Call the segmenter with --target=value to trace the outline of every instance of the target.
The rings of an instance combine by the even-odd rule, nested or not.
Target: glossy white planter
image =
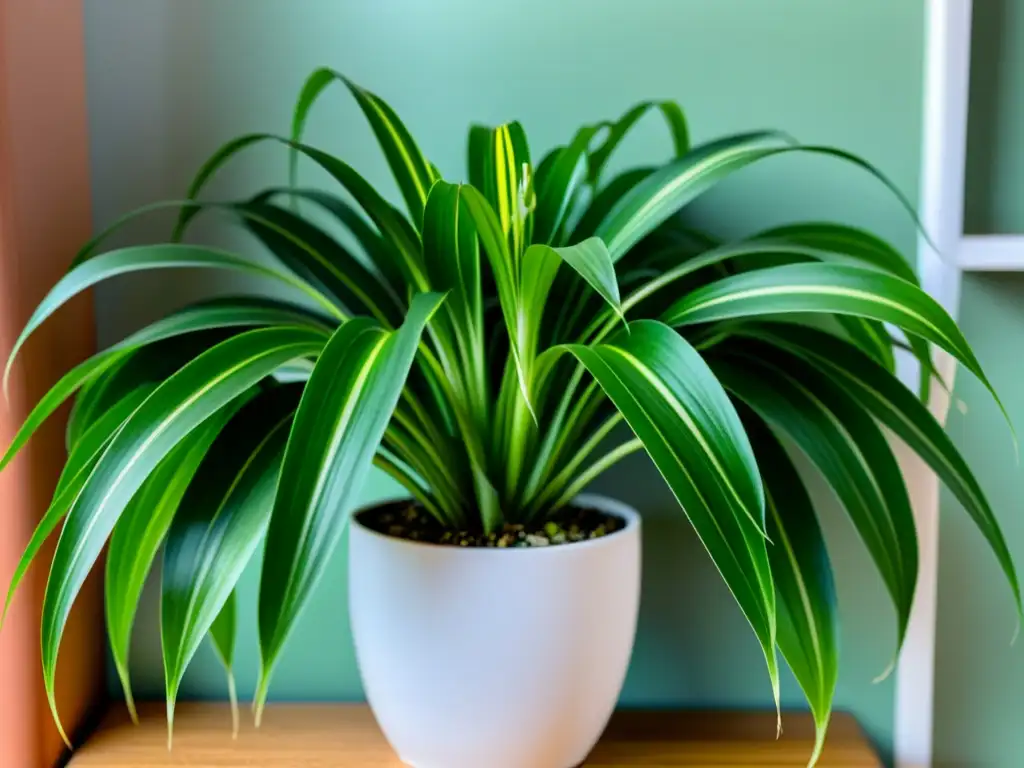
[[[579,503],[626,518],[626,528],[601,539],[565,545],[523,549],[467,549],[410,542],[381,535],[353,521],[350,538],[349,580],[351,624],[366,696],[386,736],[402,761],[416,768],[568,768],[581,764],[602,732],[614,708],[631,655],[639,603],[640,573],[640,521],[636,511],[604,497],[580,496]]]

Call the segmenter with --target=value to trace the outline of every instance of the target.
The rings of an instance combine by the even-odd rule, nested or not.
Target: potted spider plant
[[[891,246],[869,232],[836,223],[795,224],[724,243],[692,229],[676,214],[706,189],[752,163],[784,153],[811,152],[857,164],[903,197],[873,166],[840,150],[799,144],[781,131],[754,132],[692,146],[683,112],[674,102],[644,102],[613,121],[586,126],[535,162],[520,124],[470,128],[467,181],[445,181],[386,102],[327,68],[314,72],[300,92],[290,137],[252,133],[226,144],[201,168],[185,200],[146,207],[180,209],[170,242],[107,250],[103,244],[133,213],[84,246],[69,271],[36,308],[10,355],[6,377],[24,341],[70,297],[111,276],[167,268],[219,269],[264,279],[268,293],[220,298],[177,310],[74,368],[36,405],[2,461],[6,464],[62,402],[75,397],[66,432],[69,453],[58,488],[14,575],[7,602],[46,538],[61,528],[47,583],[41,620],[43,675],[55,719],[54,678],[60,640],[72,602],[106,546],[106,624],[115,665],[134,716],[127,660],[132,624],[144,579],[162,550],[161,629],[169,727],[183,670],[208,635],[231,671],[236,581],[259,546],[264,550],[257,617],[262,664],[254,708],[259,719],[276,662],[344,527],[350,526],[350,611],[367,698],[400,758],[420,768],[566,768],[583,761],[612,712],[630,657],[639,599],[640,517],[616,500],[583,494],[588,482],[629,454],[646,451],[680,504],[759,640],[777,702],[779,651],[805,693],[818,727],[817,758],[829,719],[837,675],[836,610],[829,560],[814,508],[788,453],[804,452],[835,491],[872,556],[894,605],[898,638],[905,636],[919,555],[909,497],[883,427],[920,455],[960,500],[992,548],[1020,605],[1017,576],[997,521],[970,469],[919,398],[895,377],[894,348],[904,345],[921,364],[923,397],[933,378],[930,344],[948,352],[988,386],[983,371],[954,321],[921,289],[912,266]],[[404,214],[345,162],[302,141],[306,117],[324,88],[337,81],[348,89],[379,142],[404,201]],[[201,191],[218,169],[245,149],[268,142],[291,154],[291,179],[241,201],[206,202]],[[649,111],[664,117],[674,151],[670,161],[609,176],[608,164],[631,127]],[[258,257],[183,242],[190,223],[203,211],[227,216],[257,238],[266,254]],[[409,498],[354,512],[363,480],[374,464],[403,485]],[[296,181],[302,158],[326,171],[336,189],[306,189]]]

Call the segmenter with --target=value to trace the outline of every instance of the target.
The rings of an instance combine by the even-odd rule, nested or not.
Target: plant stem
[[[561,488],[565,487],[570,479],[578,470],[581,464],[594,452],[613,429],[625,419],[622,415],[617,412],[598,427],[570,461],[559,471],[557,475],[544,483],[544,490],[530,503],[526,518],[531,520],[542,509],[546,501],[557,494]]]
[[[584,470],[551,507],[549,511],[554,512],[567,504],[581,492],[585,489],[588,484],[613,465],[627,456],[643,449],[643,443],[638,439],[633,439],[617,447],[596,461]]]

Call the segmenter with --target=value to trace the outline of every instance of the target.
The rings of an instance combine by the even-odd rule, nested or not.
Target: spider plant
[[[777,649],[792,668],[819,726],[819,748],[829,719],[837,673],[836,614],[832,571],[814,507],[788,451],[802,451],[833,487],[870,553],[895,607],[897,641],[905,637],[919,555],[907,490],[883,427],[914,449],[956,495],[991,546],[1020,604],[1017,576],[998,523],[970,469],[921,400],[894,376],[894,348],[905,345],[921,362],[925,391],[932,377],[930,344],[945,350],[988,386],[979,363],[952,318],[921,289],[913,269],[893,247],[867,231],[835,223],[794,224],[724,243],[692,229],[677,215],[694,197],[747,166],[785,153],[817,153],[858,165],[900,194],[871,164],[835,148],[802,145],[780,131],[751,132],[692,146],[683,111],[673,102],[643,102],[616,120],[588,125],[535,162],[520,123],[469,129],[467,182],[445,181],[386,102],[330,69],[313,72],[298,98],[290,137],[251,133],[226,144],[200,169],[185,200],[151,206],[127,216],[89,242],[28,321],[10,356],[5,377],[28,336],[72,296],[115,274],[170,268],[219,269],[264,279],[267,294],[224,297],[182,308],[75,367],[36,405],[2,461],[5,465],[61,403],[75,396],[67,431],[68,457],[59,486],[15,573],[7,602],[46,538],[62,525],[45,592],[41,625],[44,681],[55,719],[54,676],[62,631],[76,595],[106,544],[106,617],[113,658],[131,709],[128,644],[140,591],[162,548],[161,632],[170,723],[182,673],[209,634],[231,673],[236,582],[258,546],[264,548],[257,617],[262,665],[255,705],[261,711],[275,662],[344,527],[371,464],[387,472],[444,527],[487,530],[555,514],[600,474],[631,453],[646,451],[670,488],[748,620],[763,650],[776,702],[779,694]],[[407,212],[401,213],[349,164],[302,141],[307,116],[325,87],[342,83],[362,110],[394,175]],[[269,142],[290,155],[289,182],[231,203],[203,201],[202,189],[223,165],[249,148]],[[608,177],[609,162],[632,127],[649,111],[664,118],[672,142],[671,160]],[[266,247],[260,257],[182,242],[190,223],[203,211],[228,216]],[[168,205],[180,210],[176,231],[167,243],[104,250],[107,237],[132,217]],[[299,159],[325,171],[337,189],[306,189],[296,181]],[[275,299],[283,286],[296,300]]]

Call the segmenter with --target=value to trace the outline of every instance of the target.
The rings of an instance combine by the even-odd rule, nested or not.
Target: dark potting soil
[[[482,531],[455,531],[444,527],[421,507],[412,502],[379,507],[362,512],[357,518],[364,526],[385,535],[425,543],[464,547],[509,548],[540,547],[573,543],[604,537],[625,527],[625,519],[593,509],[568,507],[546,520],[523,524],[507,524],[501,531],[487,534]]]

